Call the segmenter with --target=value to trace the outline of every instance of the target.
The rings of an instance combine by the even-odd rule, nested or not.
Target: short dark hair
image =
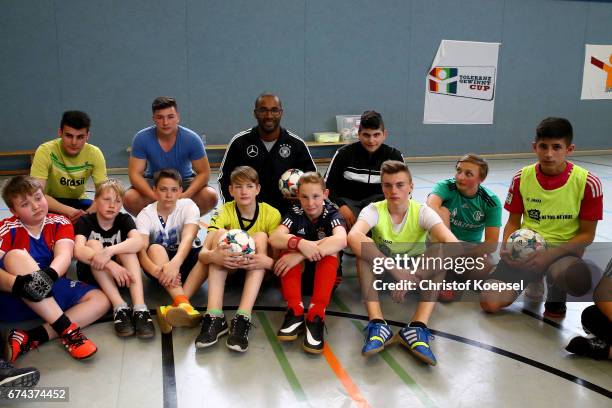
[[[548,117],[540,122],[537,127],[535,140],[538,141],[542,139],[564,139],[567,145],[571,145],[573,138],[573,129],[571,123],[566,118],[552,117]]]
[[[282,102],[278,96],[272,93],[268,92],[264,92],[260,94],[259,94],[255,101],[254,107],[257,108],[258,104],[262,98],[267,97],[273,97],[277,99],[279,106],[279,108],[282,108]]]
[[[377,112],[372,110],[364,111],[361,116],[360,123],[358,131],[360,132],[364,129],[372,129],[370,130],[380,129],[385,130],[385,126],[381,114]]]
[[[478,166],[480,174],[480,178],[484,181],[488,174],[488,162],[483,158],[473,153],[468,153],[459,159],[456,164],[463,163],[465,162],[474,164]]]
[[[153,114],[156,111],[164,109],[174,107],[178,112],[178,106],[176,101],[174,98],[165,96],[162,96],[155,98],[153,102],[152,103],[152,110]]]
[[[156,172],[153,177],[154,182],[154,186],[157,187],[161,179],[166,178],[172,179],[176,181],[182,187],[182,178],[180,174],[176,169],[170,168],[165,168]]]
[[[40,189],[42,192],[42,185],[38,180],[30,176],[24,175],[19,175],[11,178],[6,181],[2,189],[2,198],[10,209],[14,209],[14,205],[13,201],[20,196],[31,195]]]
[[[66,125],[75,129],[85,129],[89,130],[91,124],[91,120],[87,113],[81,111],[75,110],[65,111],[62,116],[60,124],[60,130]]]
[[[386,174],[390,175],[395,174],[402,172],[406,173],[412,182],[412,178],[411,173],[407,165],[403,162],[395,160],[385,160],[381,165],[380,173],[382,178]]]

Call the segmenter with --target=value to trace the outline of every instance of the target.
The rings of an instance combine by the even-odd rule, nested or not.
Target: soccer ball
[[[513,260],[520,261],[525,259],[533,252],[545,249],[546,243],[543,237],[538,233],[529,229],[520,229],[513,232],[508,239],[506,248],[510,251],[510,255]]]
[[[298,182],[300,178],[304,173],[298,169],[289,169],[282,174],[279,180],[279,188],[281,192],[284,197],[296,197],[297,195]]]
[[[233,229],[224,233],[219,240],[219,244],[223,243],[229,245],[230,252],[237,253],[242,253],[243,255],[254,254],[255,252],[255,243],[252,237],[248,235],[248,233],[240,229]]]

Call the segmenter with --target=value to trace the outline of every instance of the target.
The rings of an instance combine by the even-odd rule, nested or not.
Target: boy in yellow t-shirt
[[[206,266],[198,271],[202,271],[208,268],[208,303],[201,330],[195,341],[196,348],[205,348],[214,345],[222,335],[229,334],[225,345],[233,351],[244,352],[248,350],[248,335],[251,325],[251,313],[266,270],[272,270],[273,260],[268,254],[267,242],[269,234],[279,225],[281,218],[279,211],[266,203],[258,202],[256,198],[261,188],[257,172],[249,166],[238,166],[231,172],[229,191],[234,200],[226,203],[213,215],[204,245],[199,255],[199,262]],[[234,273],[238,270],[245,270],[245,282],[239,306],[229,328],[222,309],[225,284],[228,274]],[[256,246],[256,254],[244,255],[229,252],[227,245],[218,243],[223,233],[232,229],[240,229],[245,231],[254,239]],[[191,295],[204,281],[206,272],[194,271],[185,284],[186,294]]]
[[[64,215],[73,223],[81,216],[87,213],[95,212],[95,203],[90,199],[86,198],[85,191],[87,180],[92,177],[96,187],[107,179],[106,163],[100,148],[87,143],[90,136],[90,118],[85,112],[77,111],[67,111],[63,114],[58,133],[58,138],[42,144],[37,148],[29,175],[39,180],[42,185],[49,207],[49,212]]]

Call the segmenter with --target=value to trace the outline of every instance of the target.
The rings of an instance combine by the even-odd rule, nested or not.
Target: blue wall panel
[[[579,101],[585,44],[612,44],[612,6],[611,2],[544,0],[439,0],[423,1],[385,0],[374,2],[362,0],[236,0],[227,2],[190,0],[80,1],[22,1],[0,0],[0,93],[6,103],[0,111],[2,150],[29,149],[54,136],[63,109],[83,109],[92,115],[92,142],[104,149],[110,167],[125,167],[128,159],[125,150],[135,132],[151,123],[150,102],[157,95],[172,95],[178,99],[183,124],[206,136],[208,144],[226,143],[233,134],[254,124],[252,112],[254,98],[263,90],[280,94],[285,106],[283,124],[309,140],[313,131],[335,130],[335,114],[358,114],[369,108],[382,112],[390,134],[389,143],[401,149],[405,155],[458,155],[465,152],[498,153],[527,151],[537,122],[547,115],[566,115],[575,125],[576,140],[580,148],[609,148],[612,126],[611,101]],[[494,125],[422,125],[426,74],[441,39],[501,42]],[[218,152],[211,154],[211,162],[221,159]],[[11,167],[4,160],[0,168]]]

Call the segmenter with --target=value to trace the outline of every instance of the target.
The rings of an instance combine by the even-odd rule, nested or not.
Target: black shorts
[[[99,286],[93,275],[90,265],[77,261],[76,266],[76,271],[78,280],[85,283],[98,287]],[[117,262],[115,255],[110,259]]]
[[[198,261],[198,257],[201,247],[192,248],[192,247],[184,261],[179,270],[181,275],[181,282],[183,283],[186,281],[187,277],[195,265]],[[176,251],[172,250],[166,249],[166,251],[170,260],[176,255]],[[145,275],[152,280],[157,282],[157,278],[145,271]]]

